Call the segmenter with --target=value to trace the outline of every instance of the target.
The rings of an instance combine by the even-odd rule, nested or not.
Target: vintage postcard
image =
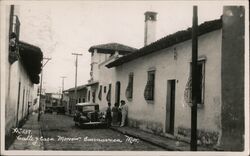
[[[234,1],[137,1],[89,1],[85,0],[19,1],[12,1],[2,0],[0,4],[1,40],[0,48],[1,74],[1,155],[249,155],[249,14],[248,1],[244,0]]]

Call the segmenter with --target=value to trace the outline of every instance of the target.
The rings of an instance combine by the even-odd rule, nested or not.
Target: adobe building
[[[112,105],[121,100],[125,100],[128,106],[128,125],[152,133],[168,137],[172,137],[188,141],[190,140],[191,126],[191,83],[192,43],[191,38],[192,28],[185,29],[164,37],[156,41],[153,41],[157,19],[157,13],[153,12],[145,12],[145,46],[128,54],[121,57],[116,57],[112,60],[101,52],[105,49],[91,47],[89,51],[92,52],[92,63],[91,72],[94,76],[91,80],[90,84],[93,90],[89,90],[89,99],[106,107],[109,101]],[[239,6],[223,7],[223,14],[220,19],[204,22],[198,26],[198,77],[199,89],[197,117],[198,126],[198,144],[215,147],[215,148],[227,151],[242,151],[244,148],[244,44],[244,7]],[[110,88],[108,92],[103,92],[103,86]],[[97,99],[98,93],[101,98]],[[108,69],[103,68],[104,64]],[[107,98],[102,101],[105,96],[109,98]]]
[[[191,122],[191,82],[191,77],[192,43],[191,38],[192,28],[169,35],[157,41],[145,46],[134,53],[118,59],[107,65],[107,68],[116,68],[116,79],[114,83],[119,86],[119,91],[115,87],[115,92],[120,92],[120,99],[125,99],[128,105],[128,109],[129,126],[135,127],[149,132],[161,135],[179,136],[189,138]],[[221,106],[220,79],[221,75],[220,71],[221,65],[222,21],[219,19],[203,23],[199,25],[198,56],[199,85],[198,110],[198,116],[197,118],[199,133],[198,137],[203,144],[217,144],[220,131],[220,104]],[[115,99],[116,97],[111,98]]]
[[[18,16],[19,7],[12,5],[5,8],[8,15],[6,19],[6,25],[2,26],[5,28],[5,34],[3,34],[5,40],[5,44],[1,45],[1,49],[4,49],[1,52],[1,60],[3,56],[3,60],[4,68],[1,69],[5,75],[4,79],[4,83],[1,82],[1,84],[5,84],[5,96],[1,96],[5,98],[5,148],[7,149],[13,139],[13,135],[11,135],[11,129],[21,126],[25,119],[31,112],[33,106],[37,98],[37,91],[34,85],[39,83],[39,74],[41,71],[41,63],[43,56],[41,49],[38,47],[24,42],[19,40],[20,24],[21,26]]]
[[[111,102],[111,98],[114,93],[111,88],[115,86],[111,84],[115,78],[115,70],[106,68],[106,65],[111,62],[119,58],[127,55],[136,51],[137,49],[129,46],[117,43],[109,43],[107,44],[96,45],[89,48],[89,52],[91,52],[91,64],[90,79],[88,84],[86,84],[88,92],[87,93],[87,101],[98,103],[100,106],[100,110],[103,111],[106,109],[108,101],[109,102]]]

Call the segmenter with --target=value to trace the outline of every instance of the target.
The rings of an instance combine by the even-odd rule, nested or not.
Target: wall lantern
[[[19,56],[19,38],[20,26],[20,22],[18,16],[14,15],[12,17],[11,15],[10,22],[9,43],[9,61],[11,64],[18,60]]]

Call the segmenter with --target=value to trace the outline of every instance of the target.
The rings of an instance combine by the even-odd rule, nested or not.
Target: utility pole
[[[48,63],[49,60],[50,62],[51,58],[43,58],[42,60],[42,66],[41,73],[40,88],[40,93],[39,98],[40,98],[39,102],[38,117],[38,121],[40,121],[41,109],[41,104],[42,90],[42,85],[43,81],[42,83],[43,77],[43,70],[44,66]],[[45,60],[47,61],[43,64],[44,61],[43,60]]]
[[[198,19],[197,10],[197,6],[193,6],[193,17],[192,36],[192,97],[191,116],[191,139],[190,150],[193,151],[197,151],[197,93],[198,89],[197,78],[197,65],[198,47]]]
[[[61,93],[62,91],[61,100],[61,104],[63,104],[63,98],[64,84],[64,79],[68,77],[65,76],[61,76],[62,80],[62,89]]]
[[[76,60],[75,65],[76,66],[75,71],[75,104],[77,104],[77,74],[78,60],[78,56],[82,56],[82,54],[78,53],[73,53],[71,54],[76,56]],[[72,108],[71,109],[72,111]]]

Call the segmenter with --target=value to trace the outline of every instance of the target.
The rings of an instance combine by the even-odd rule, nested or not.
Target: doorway
[[[167,92],[166,109],[166,118],[165,129],[166,133],[174,134],[174,129],[175,107],[175,96],[176,84],[176,80],[168,80],[167,85]]]
[[[116,83],[115,96],[115,102],[119,104],[120,106],[120,89],[121,85],[120,87],[120,81],[117,81]]]

